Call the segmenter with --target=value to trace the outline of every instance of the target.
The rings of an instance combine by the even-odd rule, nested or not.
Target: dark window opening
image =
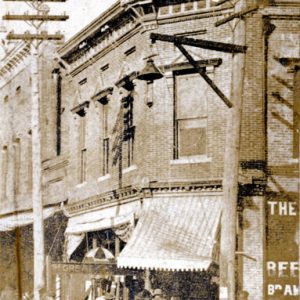
[[[127,56],[128,56],[136,51],[136,47],[134,46],[132,47],[123,53],[126,55]]]
[[[80,84],[78,85],[82,85],[86,83],[87,83],[87,78],[85,78],[83,79],[78,82]]]
[[[86,181],[86,168],[87,164],[86,149],[81,149],[80,164],[80,182],[82,183]]]
[[[108,69],[109,69],[109,64],[106,64],[100,68],[102,70],[100,71],[104,71]]]
[[[61,153],[61,109],[62,111],[61,102],[61,86],[62,78],[59,73],[57,77],[56,90],[56,154],[58,157]]]
[[[79,177],[80,183],[82,183],[86,181],[87,165],[87,150],[85,144],[85,138],[86,122],[85,117],[81,117],[80,120],[80,126],[79,139],[80,161],[80,168]]]
[[[105,138],[104,140],[103,138],[103,175],[109,174],[109,138]]]

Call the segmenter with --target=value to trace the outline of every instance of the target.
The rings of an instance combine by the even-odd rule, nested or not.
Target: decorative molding
[[[190,62],[183,62],[179,63],[171,64],[159,66],[159,68],[165,70],[163,71],[183,70],[191,68],[192,69],[193,67],[188,63]],[[219,66],[222,64],[222,60],[221,58],[217,58],[215,59],[199,60],[195,62],[197,63],[199,67],[204,68],[208,66],[218,67]]]
[[[97,101],[103,105],[106,105],[109,101],[109,96],[112,95],[113,91],[113,87],[108,87],[98,92],[90,98],[92,99],[90,100]]]
[[[79,201],[73,204],[67,205],[66,210],[68,214],[73,215],[82,212],[86,212],[91,210],[95,208],[104,207],[108,205],[113,205],[116,201],[119,205],[131,199],[140,199],[140,194],[137,190],[130,187],[125,187],[118,190],[114,190],[103,194],[95,195]]]
[[[140,28],[141,27],[132,27],[134,28],[130,30],[118,39],[109,43],[108,41],[103,47],[97,46],[96,45],[95,53],[97,54],[91,54],[87,53],[85,58],[80,59],[80,60],[73,63],[72,64],[72,70],[70,71],[70,75],[75,76],[83,70],[85,69],[91,64],[103,57],[112,50],[116,47],[120,46],[123,43],[139,32]]]
[[[69,162],[68,159],[64,158],[57,160],[56,158],[54,159],[43,162],[43,172],[49,172],[58,170],[63,168],[67,166],[68,166]]]
[[[150,183],[150,190],[151,190],[153,194],[158,193],[172,193],[193,192],[221,192],[222,190],[222,180],[207,180],[209,181],[191,182],[167,182],[163,183],[163,182],[159,183],[153,182]]]
[[[85,101],[85,102],[79,104],[73,108],[71,110],[72,113],[75,113],[81,117],[84,117],[86,115],[88,107],[89,107],[89,101]]]
[[[135,72],[133,72],[129,74],[124,76],[115,83],[115,85],[119,88],[124,88],[129,91],[133,90],[134,86],[132,81],[137,78],[137,72],[133,71]]]
[[[150,182],[147,187],[143,187],[139,189],[132,186],[124,187],[124,188],[97,195],[92,196],[72,204],[67,205],[66,210],[69,215],[73,215],[89,211],[98,208],[110,206],[116,204],[120,205],[120,204],[140,199],[141,201],[145,198],[151,198],[154,194],[177,195],[189,193],[211,193],[222,192],[222,180],[210,180],[212,181],[190,182]]]

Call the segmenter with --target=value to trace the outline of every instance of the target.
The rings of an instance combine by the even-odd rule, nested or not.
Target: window
[[[27,173],[28,174],[27,181],[27,188],[28,192],[31,192],[32,188],[33,175],[32,172],[32,133],[31,128],[28,132],[27,153]]]
[[[134,100],[131,94],[122,99],[123,103],[123,140],[125,144],[124,146],[122,156],[123,154],[123,165],[125,168],[130,167],[133,163],[134,138],[135,132],[135,127],[133,124],[133,100]]]
[[[20,140],[18,137],[14,142],[14,165],[15,175],[14,186],[14,190],[16,194],[19,193],[20,180],[20,169],[21,157],[20,144]]]
[[[85,135],[86,125],[86,121],[85,117],[81,117],[80,120],[79,140],[80,158],[80,183],[82,183],[87,180],[86,179],[87,160],[87,150],[85,146]]]
[[[62,109],[61,104],[61,84],[62,78],[59,72],[58,72],[57,76],[56,89],[56,146],[56,154],[58,157],[61,153],[61,113]]]
[[[299,139],[300,123],[299,118],[300,120],[300,98],[299,100],[300,94],[300,70],[296,70],[294,77],[294,89],[293,110],[293,158],[299,158]]]
[[[6,195],[7,197],[6,191],[7,181],[8,163],[8,151],[7,146],[4,146],[2,150],[2,166],[1,179],[2,179],[1,183],[1,187],[2,195],[1,194],[2,201],[6,200]]]
[[[109,174],[109,138],[104,138],[103,141],[103,170],[102,174],[104,175]]]
[[[175,112],[175,158],[180,158],[194,156],[207,156],[207,97],[206,93],[207,89],[207,85],[199,74],[183,73],[176,72],[175,75],[175,88],[176,92],[175,95],[176,99]]]
[[[102,147],[103,145],[102,152],[102,174],[103,176],[109,173],[109,146],[108,129],[107,114],[108,106],[106,105],[101,105],[100,109],[102,110]]]

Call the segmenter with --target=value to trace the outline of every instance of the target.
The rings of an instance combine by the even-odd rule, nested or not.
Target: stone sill
[[[135,170],[137,170],[137,166],[135,165],[131,165],[131,166],[126,168],[122,170],[122,173],[125,174]]]
[[[77,184],[75,187],[79,189],[86,185],[87,183],[87,181],[84,181],[84,182]]]
[[[170,162],[171,165],[191,164],[202,163],[208,163],[212,161],[212,158],[210,157],[200,155],[198,156],[183,157],[178,159],[172,160]]]
[[[109,174],[108,174],[98,177],[97,181],[100,182],[102,182],[111,178],[111,175]]]

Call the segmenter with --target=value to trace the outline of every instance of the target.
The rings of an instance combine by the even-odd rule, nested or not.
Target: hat
[[[162,295],[163,294],[161,289],[155,289],[153,293],[154,296],[158,295]]]

